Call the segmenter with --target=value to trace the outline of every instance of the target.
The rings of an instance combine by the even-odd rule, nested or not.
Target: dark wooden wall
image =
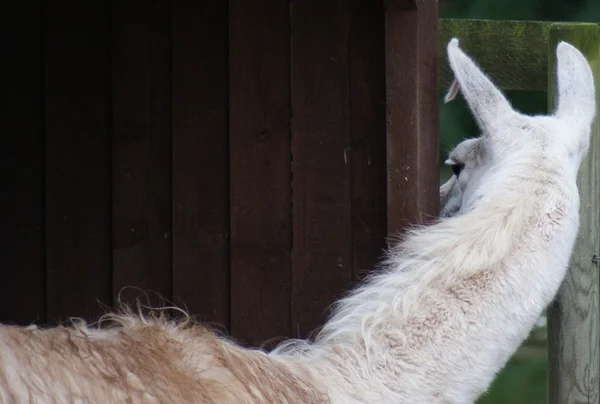
[[[437,133],[437,3],[433,1],[372,1],[193,0],[53,1],[12,2],[5,14],[14,27],[3,58],[9,69],[0,159],[4,178],[1,194],[0,321],[23,324],[32,322],[54,324],[74,316],[92,320],[114,304],[118,295],[129,303],[143,292],[156,293],[205,321],[223,326],[241,341],[257,345],[271,337],[305,336],[324,321],[327,307],[362,276],[381,257],[387,234],[438,212]]]

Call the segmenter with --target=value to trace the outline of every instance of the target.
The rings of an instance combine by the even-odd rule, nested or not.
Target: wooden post
[[[438,122],[438,64],[437,60],[438,22],[438,0],[387,0],[385,4],[386,102],[387,183],[388,191],[387,204],[388,234],[393,235],[411,225],[420,224],[439,214]]]
[[[599,254],[599,239],[598,232],[600,209],[598,202],[600,198],[600,127],[597,116],[593,129],[589,153],[579,172],[578,181],[581,199],[579,234],[574,251],[569,272],[553,304],[548,310],[549,367],[548,372],[548,404],[582,403],[599,403],[599,393],[598,318],[599,270],[598,263],[593,262],[592,257]],[[586,56],[592,67],[595,79],[597,107],[600,107],[600,26],[596,24],[561,24],[552,24],[550,29],[549,42],[549,59],[548,99],[549,111],[553,110],[554,100],[556,45],[563,40],[578,48]]]

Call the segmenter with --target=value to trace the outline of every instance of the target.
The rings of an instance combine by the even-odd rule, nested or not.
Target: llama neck
[[[565,222],[578,216],[578,206],[566,207],[564,202],[571,199],[564,196],[577,191],[574,179],[561,178],[561,183],[569,184],[566,189],[549,185],[557,181],[553,176],[557,169],[553,160],[539,159],[532,160],[527,152],[514,159],[509,166],[491,168],[480,181],[489,185],[472,195],[473,205],[462,215],[441,220],[437,224],[408,231],[404,240],[391,250],[382,265],[382,269],[367,279],[363,285],[335,304],[332,316],[318,336],[316,342],[322,344],[332,344],[344,342],[359,343],[380,329],[387,333],[390,325],[397,325],[429,308],[422,304],[431,293],[436,294],[451,284],[504,265],[512,258],[519,259],[518,253],[524,253],[523,243],[551,255],[552,248],[548,240],[555,239],[562,243],[565,231],[560,226],[556,226],[557,221]],[[542,229],[546,220],[552,228]],[[561,251],[561,255],[568,257],[570,251]],[[555,206],[560,205],[563,211],[557,213]],[[539,178],[539,172],[543,172],[548,178]],[[536,164],[537,170],[531,168],[532,163]],[[577,198],[570,201],[578,204]],[[542,235],[545,240],[538,240]]]
[[[452,373],[454,366],[468,368],[477,354],[485,370],[474,369],[469,388],[474,396],[485,389],[495,374],[526,336],[536,319],[561,283],[569,252],[549,253],[554,243],[572,244],[575,232],[561,232],[540,251],[531,251],[522,247],[538,245],[538,235],[530,223],[546,213],[538,211],[549,193],[532,190],[526,195],[518,189],[503,191],[503,198],[497,203],[493,197],[464,215],[444,220],[433,226],[414,231],[390,254],[382,272],[373,276],[361,287],[337,304],[333,315],[310,348],[313,353],[326,356],[339,376],[346,381],[348,390],[382,392],[390,398],[396,387],[415,382],[417,372],[425,380],[414,385],[425,386],[433,373],[441,381]],[[545,284],[517,295],[525,289],[530,279],[541,274],[527,273],[529,268],[553,268]],[[471,324],[475,324],[481,335],[478,347],[472,347]],[[500,277],[506,271],[513,271],[514,279],[508,282]],[[503,309],[511,295],[515,300],[510,309]],[[412,380],[399,380],[414,371]],[[529,306],[521,310],[520,302],[526,302]],[[513,323],[503,329],[498,324]],[[522,272],[522,264],[528,269]]]
[[[321,344],[358,343],[367,343],[371,338],[382,333],[389,333],[392,325],[404,328],[406,322],[430,310],[426,303],[431,295],[437,295],[456,280],[475,275],[487,269],[492,268],[503,262],[513,249],[516,241],[526,232],[526,218],[531,217],[536,204],[516,193],[512,198],[505,194],[501,205],[491,201],[461,216],[444,220],[432,226],[412,231],[401,244],[391,251],[381,270],[350,295],[338,302],[334,309],[334,315],[323,328],[316,341]]]

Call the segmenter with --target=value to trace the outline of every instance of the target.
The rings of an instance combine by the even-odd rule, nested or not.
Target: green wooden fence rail
[[[600,255],[600,241],[598,232],[600,224],[600,117],[595,120],[589,154],[583,164],[578,177],[581,200],[581,225],[569,272],[554,302],[548,310],[548,404],[599,403],[599,348],[598,331],[599,317],[598,302],[600,287],[599,264],[591,259],[595,255]],[[589,23],[561,23],[530,21],[504,21],[440,19],[439,60],[439,85],[447,88],[453,79],[446,60],[446,45],[451,37],[459,37],[462,48],[473,56],[499,87],[509,90],[547,91],[549,112],[554,106],[554,69],[556,45],[563,39],[575,46],[586,56],[592,67],[595,79],[598,112],[600,116],[600,25]]]

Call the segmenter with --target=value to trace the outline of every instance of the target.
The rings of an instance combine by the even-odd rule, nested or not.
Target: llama
[[[557,46],[558,104],[552,116],[527,116],[516,112],[502,94],[471,59],[460,49],[458,39],[451,39],[446,50],[459,88],[482,131],[481,137],[464,141],[451,152],[448,161],[456,174],[440,188],[443,218],[431,225],[411,230],[387,255],[379,270],[335,306],[332,316],[312,341],[288,341],[269,353],[244,348],[190,321],[172,322],[161,315],[143,316],[129,311],[108,316],[114,326],[96,328],[84,324],[40,330],[35,327],[0,326],[0,400],[4,403],[359,403],[473,403],[486,389],[527,335],[557,291],[565,275],[578,228],[580,202],[575,178],[589,145],[590,127],[596,111],[592,71],[582,54],[564,41]]]

